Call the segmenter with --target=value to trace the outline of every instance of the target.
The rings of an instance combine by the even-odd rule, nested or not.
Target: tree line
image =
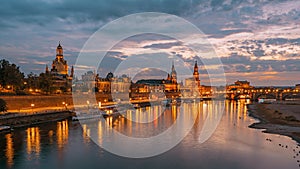
[[[0,88],[7,90],[13,91],[16,94],[26,94],[31,90],[35,89],[39,89],[41,93],[48,94],[52,93],[55,89],[52,87],[53,81],[52,75],[49,73],[41,73],[38,75],[33,73],[27,74],[26,78],[24,73],[20,71],[20,67],[15,64],[8,61],[4,59],[3,59],[1,60],[0,61]]]

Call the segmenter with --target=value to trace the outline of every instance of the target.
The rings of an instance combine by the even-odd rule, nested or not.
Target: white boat
[[[86,112],[76,112],[76,116],[72,117],[72,120],[75,121],[83,120],[92,119],[96,119],[103,118],[103,117],[106,113],[104,111],[96,109],[97,110]]]
[[[13,129],[9,126],[0,126],[0,132],[7,132],[12,130]]]

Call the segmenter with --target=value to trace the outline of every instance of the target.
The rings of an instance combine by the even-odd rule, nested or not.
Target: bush
[[[7,110],[7,106],[6,102],[2,99],[0,99],[0,112],[6,112]]]
[[[298,122],[297,118],[294,116],[286,116],[285,119],[289,121],[293,121]]]

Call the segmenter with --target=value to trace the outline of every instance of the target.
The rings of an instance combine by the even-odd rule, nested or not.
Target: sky
[[[93,33],[103,26],[121,17],[139,12],[162,12],[182,17],[198,27],[205,35],[223,64],[227,82],[232,83],[237,80],[249,80],[253,86],[293,86],[300,82],[300,1],[296,0],[285,1],[281,0],[163,0],[99,0],[95,1],[91,0],[11,0],[1,2],[0,11],[0,59],[5,59],[17,64],[27,74],[31,72],[38,73],[44,71],[46,64],[50,66],[52,61],[55,57],[55,50],[59,40],[64,48],[64,55],[69,65],[74,65],[80,51],[85,43]],[[115,65],[130,57],[150,50],[168,55],[175,55],[183,59],[191,68],[197,56],[179,41],[170,38],[151,36],[147,35],[142,38],[131,38],[117,45],[106,55],[105,64],[99,69],[101,74],[106,74]],[[200,66],[200,77],[205,85],[207,75],[206,66]],[[198,63],[201,65],[201,58]]]

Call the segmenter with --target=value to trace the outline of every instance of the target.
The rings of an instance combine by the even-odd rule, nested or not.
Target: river
[[[195,123],[191,129],[181,142],[173,148],[166,152],[153,157],[145,158],[128,158],[115,155],[98,146],[89,136],[91,132],[87,125],[67,120],[43,124],[15,130],[11,133],[0,135],[0,168],[28,169],[81,169],[85,168],[90,169],[98,168],[109,169],[127,168],[134,169],[152,169],[156,168],[173,169],[187,169],[191,168],[222,169],[226,168],[231,169],[281,169],[286,168],[291,169],[300,167],[298,160],[300,160],[300,148],[295,141],[285,136],[264,133],[260,130],[248,128],[248,126],[256,121],[256,120],[248,116],[246,104],[250,102],[242,101],[224,101],[225,109],[220,122],[211,137],[203,143],[199,143],[199,138],[205,117],[206,112],[211,105],[213,101],[203,101],[199,103],[183,103],[179,106],[172,106],[163,111],[159,105],[152,107],[141,108],[135,112],[130,112],[139,114],[138,118],[145,119],[146,115],[139,113],[143,110],[148,110],[152,113],[163,117],[152,122],[156,125],[138,124],[134,125],[131,121],[124,118],[116,119],[106,119],[111,125],[109,126],[129,136],[142,137],[159,134],[156,129],[165,130],[171,126],[178,116],[179,111],[184,111],[190,109],[196,112],[197,116]],[[165,127],[156,124],[163,123]],[[185,109],[178,109],[181,105]]]

